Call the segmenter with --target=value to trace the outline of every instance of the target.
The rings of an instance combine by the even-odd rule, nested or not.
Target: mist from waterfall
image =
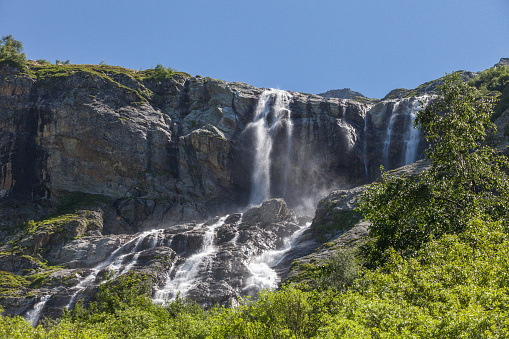
[[[251,294],[254,292],[258,293],[261,289],[273,289],[277,287],[279,278],[274,268],[276,266],[284,259],[286,253],[299,243],[298,242],[305,231],[311,226],[311,221],[302,226],[289,237],[284,240],[284,244],[282,248],[278,250],[271,250],[265,251],[246,265],[251,275],[246,281],[246,285],[243,290]]]
[[[392,132],[396,118],[397,114],[396,113],[400,103],[400,101],[396,101],[398,102],[395,102],[391,112],[391,116],[389,122],[387,126],[384,142],[383,153],[383,164],[386,170],[390,169],[389,166],[389,157],[390,153],[391,141]]]
[[[367,132],[367,119],[368,121],[367,114],[364,117],[363,139],[363,155],[364,165],[365,175],[367,179],[369,177],[368,172],[368,155]]]
[[[271,156],[273,151],[273,147],[278,130],[285,127],[286,139],[286,148],[284,154],[281,154],[278,161],[284,161],[283,178],[283,194],[286,190],[290,171],[290,156],[292,144],[292,139],[293,125],[291,119],[291,112],[289,109],[289,104],[292,97],[287,91],[273,89],[263,91],[258,101],[253,120],[246,128],[253,131],[254,139],[254,156],[252,178],[250,202],[251,205],[257,205],[271,197]]]

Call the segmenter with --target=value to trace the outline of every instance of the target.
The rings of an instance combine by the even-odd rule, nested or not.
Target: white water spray
[[[25,318],[33,327],[37,326],[40,317],[42,313],[42,311],[47,302],[52,296],[53,295],[44,295],[46,296],[42,296],[40,300],[34,306],[34,308],[26,313]]]
[[[215,223],[207,227],[207,229],[204,234],[201,250],[187,259],[178,269],[173,278],[169,275],[165,285],[163,288],[155,292],[154,297],[154,302],[159,303],[163,303],[167,300],[174,300],[178,295],[181,297],[185,297],[190,290],[197,284],[196,277],[199,272],[200,267],[209,265],[210,257],[217,251],[214,245],[215,231],[216,229],[224,225],[224,222],[228,216],[228,215],[222,217]],[[169,273],[171,275],[171,269]]]
[[[383,163],[386,168],[385,169],[385,170],[389,170],[389,155],[391,143],[392,129],[393,129],[397,114],[396,113],[398,107],[400,103],[399,101],[394,103],[394,106],[391,113],[391,117],[389,123],[387,127],[386,134],[384,141],[383,156]]]
[[[270,171],[271,163],[271,156],[274,140],[276,133],[279,128],[286,127],[286,144],[285,164],[283,176],[284,183],[283,192],[286,190],[289,172],[293,125],[291,119],[291,113],[289,109],[289,104],[292,97],[288,92],[274,89],[270,89],[263,92],[260,97],[256,109],[254,119],[246,128],[254,131],[254,146],[255,150],[250,204],[257,205],[270,198],[271,192],[271,175]],[[273,102],[272,111],[271,108],[271,102]]]
[[[368,155],[367,149],[368,145],[367,147],[367,114],[365,114],[364,117],[364,121],[363,136],[364,140],[363,145],[363,153],[364,163],[365,175],[367,179],[368,177],[368,158],[367,153]]]
[[[265,288],[270,289],[276,288],[278,283],[278,276],[274,268],[276,266],[282,261],[286,253],[292,249],[298,242],[304,231],[310,227],[311,223],[308,222],[284,241],[284,247],[278,250],[270,250],[263,252],[260,256],[256,257],[253,261],[246,265],[251,275],[247,280],[243,291],[252,291],[254,290],[259,291]]]
[[[423,109],[425,108],[430,97],[427,95],[415,98],[413,101],[409,102],[408,106],[408,113],[409,119],[405,136],[404,144],[405,150],[405,161],[404,165],[411,164],[417,160],[417,153],[420,140],[420,131],[418,128],[414,128],[414,122],[416,117],[416,113],[422,108]],[[423,103],[421,106],[421,102]]]
[[[131,268],[135,263],[132,262],[139,258],[139,247],[147,237],[157,235],[163,231],[161,230],[152,230],[141,233],[112,252],[108,259],[102,262],[92,269],[92,272],[82,280],[75,286],[71,289],[75,290],[69,302],[65,307],[69,309],[74,306],[75,299],[80,293],[92,285],[101,271],[106,268],[110,269],[117,276],[125,258],[130,255],[134,254],[134,255],[131,261],[128,265],[132,263]],[[134,248],[127,254],[121,254],[125,248],[132,244],[133,242],[135,243]],[[127,269],[123,269],[122,274],[126,273]]]

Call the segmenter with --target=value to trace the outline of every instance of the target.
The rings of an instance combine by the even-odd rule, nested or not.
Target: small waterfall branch
[[[47,302],[52,296],[53,295],[44,295],[46,296],[42,296],[40,300],[34,306],[34,308],[26,313],[25,318],[33,327],[37,326],[38,323],[43,309]]]
[[[207,262],[216,250],[214,243],[215,233],[216,229],[224,225],[224,222],[228,216],[228,215],[222,217],[212,225],[208,226],[204,234],[201,250],[197,253],[189,257],[177,270],[173,278],[171,278],[171,269],[170,271],[165,286],[161,289],[155,292],[154,297],[154,302],[163,303],[167,300],[174,300],[178,295],[181,297],[185,297],[190,290],[197,284],[196,277],[200,269],[203,265],[207,265]]]
[[[424,96],[415,98],[413,101],[409,102],[408,107],[407,113],[409,118],[408,120],[407,131],[405,134],[404,149],[405,147],[405,160],[404,165],[411,164],[417,160],[417,155],[420,139],[420,131],[418,128],[414,128],[414,123],[416,116],[416,114],[419,110],[424,109],[429,101],[430,96],[426,95]]]
[[[303,226],[286,239],[282,248],[278,250],[272,250],[266,251],[246,265],[251,275],[247,280],[244,289],[248,294],[258,293],[261,290],[265,288],[272,289],[276,288],[278,283],[279,278],[276,272],[273,268],[279,264],[284,258],[286,253],[290,251],[298,242],[304,232],[310,227],[311,223],[309,222],[304,226]]]
[[[68,309],[72,308],[78,295],[89,287],[93,285],[99,273],[105,269],[108,269],[114,273],[115,277],[121,274],[124,274],[135,265],[140,253],[140,247],[146,238],[151,238],[150,246],[156,247],[159,237],[163,230],[152,230],[141,233],[112,252],[108,259],[94,267],[91,273],[79,282],[80,283],[72,288],[75,291],[66,307]],[[131,250],[126,255],[121,253],[134,243],[136,243]],[[124,267],[124,259],[130,255],[132,255],[131,260]],[[125,268],[119,273],[122,267]]]

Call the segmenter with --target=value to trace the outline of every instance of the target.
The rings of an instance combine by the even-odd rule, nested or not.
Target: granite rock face
[[[230,83],[206,78],[177,75],[164,81],[139,81],[125,74],[109,74],[108,78],[81,71],[70,72],[64,76],[37,79],[8,66],[0,68],[0,195],[5,198],[30,201],[55,200],[71,192],[80,192],[108,197],[116,202],[118,213],[128,224],[144,228],[158,222],[199,219],[248,202],[253,165],[252,138],[243,128],[251,121],[258,98],[264,90],[241,83]],[[353,186],[368,180],[364,174],[362,132],[368,106],[352,101],[293,92],[290,107],[294,127],[293,135],[291,184],[286,199],[292,207],[302,204],[301,196],[308,196],[338,185]],[[311,177],[315,179],[306,190],[302,189],[302,183]],[[273,180],[278,181],[277,173]]]
[[[319,95],[323,97],[329,97],[343,99],[353,99],[357,97],[365,97],[364,95],[359,92],[354,91],[349,88],[342,88],[344,89],[340,89],[330,90],[326,92],[318,94]]]

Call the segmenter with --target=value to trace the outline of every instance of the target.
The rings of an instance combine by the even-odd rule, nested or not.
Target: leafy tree
[[[432,164],[429,170],[415,177],[396,177],[384,172],[381,182],[373,183],[363,196],[360,206],[363,213],[372,223],[370,230],[370,240],[365,247],[368,262],[375,266],[386,260],[388,252],[392,249],[404,255],[412,254],[430,240],[448,233],[456,234],[463,231],[470,220],[481,215],[488,215],[494,220],[508,220],[509,182],[505,172],[509,166],[508,160],[483,143],[487,134],[486,129],[497,128],[489,121],[494,109],[492,99],[478,98],[476,89],[467,85],[456,76],[447,76],[441,88],[441,96],[417,114],[416,126],[420,126],[427,140],[431,145],[425,154]]]
[[[159,80],[169,79],[170,78],[174,75],[175,71],[170,67],[167,68],[161,64],[158,64],[154,69],[152,74],[151,77],[152,78]]]
[[[339,291],[345,290],[346,288],[350,287],[359,274],[359,265],[355,256],[354,250],[341,248],[336,250],[335,252],[327,262],[320,267],[320,272],[319,285],[323,288],[330,288]]]
[[[0,64],[7,64],[21,68],[25,67],[26,63],[26,55],[23,51],[23,47],[21,42],[14,39],[11,34],[3,37],[0,41]]]

